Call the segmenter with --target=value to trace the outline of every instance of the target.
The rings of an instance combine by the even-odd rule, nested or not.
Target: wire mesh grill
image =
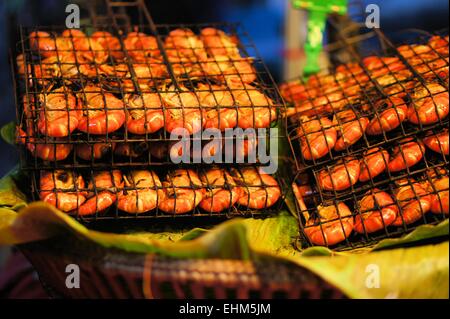
[[[43,200],[79,219],[86,221],[113,219],[145,219],[161,217],[181,217],[192,216],[227,217],[240,216],[245,217],[274,214],[278,212],[282,206],[289,185],[279,176],[261,173],[256,167],[234,167],[191,168],[173,170],[165,168],[147,169],[69,170],[31,171],[32,196],[34,200]]]
[[[117,144],[130,143],[151,143],[171,140],[171,133],[186,134],[193,141],[207,142],[211,138],[198,133],[203,129],[216,129],[224,140],[225,131],[234,129],[267,128],[277,125],[280,119],[280,111],[284,106],[273,80],[250,39],[240,25],[223,23],[187,25],[154,25],[141,17],[138,25],[130,25],[129,20],[119,18],[127,16],[127,12],[110,12],[111,25],[100,25],[101,19],[94,19],[95,25],[83,27],[79,30],[67,30],[61,27],[41,27],[21,28],[21,41],[19,41],[16,73],[17,109],[17,120],[21,129],[19,140],[29,152],[22,156],[24,168],[60,167],[59,160],[78,165],[75,149],[81,144],[102,144],[112,147]],[[109,10],[134,7],[108,1]],[[155,159],[155,164],[172,164],[168,157]],[[144,13],[141,1],[136,1],[140,17]],[[148,156],[140,164],[153,164],[153,157]],[[268,136],[267,131],[258,131],[259,136]],[[114,161],[122,160],[123,155]]]
[[[447,30],[433,35],[414,30],[408,33],[408,41],[397,46],[379,30],[367,32],[362,26],[360,35],[352,39],[345,37],[337,28],[334,20],[330,18],[330,27],[336,29],[337,42],[328,46],[331,63],[330,69],[307,80],[297,79],[281,85],[280,90],[287,103],[288,137],[296,157],[298,173],[296,191],[302,236],[308,245],[324,245],[342,249],[366,245],[380,239],[402,234],[423,223],[434,223],[448,216],[448,154],[448,41]]]
[[[134,219],[179,216],[216,216],[221,217],[266,215],[279,211],[288,188],[280,176],[259,173],[260,156],[272,155],[270,139],[275,137],[267,130],[252,130],[279,127],[284,103],[272,78],[247,34],[239,24],[221,23],[186,25],[155,25],[143,1],[128,2],[108,0],[100,6],[92,2],[88,9],[92,24],[69,30],[59,26],[21,27],[17,58],[14,66],[18,131],[17,141],[21,146],[21,165],[30,175],[32,200],[44,200],[82,221],[110,219]],[[221,165],[212,170],[211,162]],[[216,129],[205,133],[206,129]]]

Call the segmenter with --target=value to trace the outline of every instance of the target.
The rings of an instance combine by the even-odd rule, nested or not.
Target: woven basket
[[[104,248],[87,241],[65,236],[50,240],[21,245],[20,248],[36,269],[45,288],[52,298],[220,298],[236,298],[240,299],[259,298],[346,298],[341,292],[308,270],[287,263],[270,261],[253,262],[249,261],[212,259],[206,260],[189,260],[171,259],[148,254],[129,253],[113,249]],[[80,270],[80,288],[66,288],[66,267],[70,264],[77,264]]]

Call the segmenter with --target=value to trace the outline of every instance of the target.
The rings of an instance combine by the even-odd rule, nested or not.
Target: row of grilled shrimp
[[[430,168],[426,172],[424,177],[418,181],[411,179],[401,179],[396,182],[392,193],[375,188],[368,191],[355,205],[356,213],[352,213],[349,207],[343,202],[330,205],[319,205],[316,216],[310,216],[298,186],[294,185],[295,193],[306,221],[304,228],[304,233],[313,244],[330,246],[335,245],[347,239],[353,231],[360,234],[368,234],[384,230],[387,226],[402,226],[412,224],[419,221],[428,212],[449,216],[449,183],[448,172],[442,168]]]
[[[169,172],[162,182],[156,173],[148,170],[135,170],[123,174],[118,170],[97,172],[90,176],[90,181],[86,187],[82,176],[68,171],[59,170],[41,172],[40,185],[40,197],[42,201],[49,203],[63,211],[80,216],[86,216],[104,212],[115,203],[121,211],[132,214],[140,214],[157,209],[168,214],[183,214],[191,211],[198,206],[206,212],[218,213],[226,210],[236,204],[256,210],[269,208],[277,202],[282,194],[277,182],[273,177],[254,168],[233,169],[229,172],[220,168],[213,168],[198,174],[194,170],[179,169]]]
[[[176,145],[177,142],[162,141],[144,142],[138,142],[102,143],[102,142],[91,144],[84,143],[75,145],[62,143],[46,144],[27,142],[26,134],[19,131],[19,135],[18,142],[26,145],[32,155],[45,161],[62,161],[69,157],[73,150],[76,156],[80,159],[87,161],[94,161],[103,159],[109,154],[113,156],[116,161],[135,159],[151,156],[155,161],[162,161],[166,160],[170,157],[182,157],[184,150],[183,145]],[[245,139],[241,141],[233,141],[233,147],[231,151],[234,158],[245,158],[256,150],[257,144],[257,138],[253,139]],[[189,151],[190,158],[200,157],[206,154],[212,157],[220,153],[226,142],[223,138],[220,143],[213,143],[199,150]]]
[[[331,166],[323,169],[318,172],[316,177],[320,188],[326,191],[341,191],[350,188],[359,181],[363,183],[371,180],[386,171],[393,173],[407,169],[421,162],[426,151],[425,144],[430,150],[449,156],[449,133],[448,129],[444,129],[441,133],[429,135],[422,140],[415,141],[411,138],[401,139],[397,145],[388,151],[379,147],[375,147],[368,150],[363,153],[362,158],[351,157],[343,159]]]
[[[89,36],[79,30],[66,30],[59,36],[54,36],[46,32],[32,32],[29,37],[31,49],[43,57],[42,63],[35,65],[35,77],[41,84],[54,77],[61,77],[68,79],[81,75],[98,77],[99,75],[116,76],[128,74],[126,62],[133,63],[134,72],[137,78],[142,78],[142,83],[151,83],[155,79],[168,78],[168,72],[164,64],[162,55],[155,37],[139,32],[130,32],[123,41],[123,50],[119,39],[108,32],[98,31]],[[237,39],[220,30],[213,28],[203,28],[198,36],[189,29],[175,29],[169,33],[164,42],[164,48],[175,75],[207,76],[220,81],[233,81],[237,80],[242,83],[251,83],[257,78],[250,58],[245,58],[240,55]],[[22,55],[19,59],[19,70],[24,73]],[[112,66],[111,61],[116,62]]]
[[[391,131],[399,127],[401,123],[407,120],[411,123],[418,125],[428,125],[441,122],[448,116],[449,110],[448,90],[437,83],[429,83],[425,86],[419,86],[414,92],[412,101],[408,107],[405,100],[399,97],[392,97],[378,101],[375,105],[375,110],[370,118],[362,111],[355,108],[349,108],[336,111],[332,120],[324,115],[308,117],[303,116],[297,132],[299,137],[303,156],[306,160],[312,160],[320,158],[326,155],[332,150],[343,151],[360,140],[364,135],[371,136],[380,135]]]
[[[164,92],[156,93],[127,94],[123,100],[106,91],[100,86],[90,84],[77,94],[63,87],[39,95],[38,101],[24,101],[24,107],[28,118],[35,118],[34,113],[38,113],[37,129],[43,134],[50,137],[66,137],[76,130],[96,135],[103,135],[117,131],[125,124],[128,132],[135,134],[141,134],[153,133],[163,128],[170,133],[177,129],[182,128],[189,134],[193,134],[204,128],[216,128],[222,130],[229,128],[239,127],[244,129],[252,127],[257,128],[268,127],[276,118],[276,110],[271,99],[251,85],[230,87],[199,84],[198,90],[190,91],[184,88],[177,90],[170,88]]]
[[[429,96],[440,93],[445,92],[438,84],[431,84],[418,86],[417,73],[426,82],[445,82],[448,86],[449,66],[449,42],[448,37],[433,36],[427,44],[407,45],[401,46],[397,48],[399,54],[410,64],[408,68],[399,57],[384,57],[370,56],[362,60],[360,64],[352,62],[338,66],[334,74],[320,74],[312,76],[305,82],[301,81],[291,81],[281,85],[280,90],[286,101],[293,105],[288,107],[287,116],[296,114],[309,116],[327,113],[341,109],[347,105],[359,101],[372,89],[376,91],[381,89],[386,96],[404,97],[412,92],[413,98],[418,102],[413,104],[406,110],[400,109],[399,113],[408,113],[403,117],[408,117],[412,122],[425,124],[440,114],[428,116],[427,111],[431,109]],[[405,103],[392,101],[390,107]],[[414,69],[415,75],[410,68]]]

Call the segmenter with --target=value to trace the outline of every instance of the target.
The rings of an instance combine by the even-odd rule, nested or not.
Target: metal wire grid
[[[417,207],[421,217],[414,221],[409,220],[408,203],[426,202],[427,197],[432,204],[438,202],[436,195],[447,196],[440,204],[440,210],[449,210],[441,204],[448,200],[448,182],[437,189],[426,172],[439,171],[440,177],[448,176],[448,143],[444,139],[434,145],[435,151],[423,146],[415,149],[418,162],[394,173],[387,169],[375,176],[369,175],[366,181],[358,181],[359,169],[370,164],[365,161],[366,155],[377,148],[388,153],[391,159],[395,154],[400,162],[409,162],[408,138],[420,143],[430,136],[442,134],[448,138],[448,44],[447,30],[439,33],[441,45],[428,49],[418,44],[427,44],[433,35],[415,30],[409,31],[409,40],[398,48],[380,31],[366,31],[350,40],[338,32],[338,42],[328,45],[332,67],[321,76],[313,77],[306,81],[298,79],[280,87],[282,95],[288,103],[288,138],[296,158],[298,173],[296,179],[300,187],[296,189],[299,200],[297,204],[302,241],[306,246],[317,245],[329,246],[341,250],[366,246],[384,238],[401,235],[423,223],[432,224],[449,217],[442,212],[438,214],[430,213],[425,204]],[[378,217],[379,229],[375,231],[364,227],[366,223],[361,223],[359,233],[351,230],[350,224],[370,214],[380,216],[379,212],[386,208],[376,200],[373,207],[365,208],[359,206],[359,201],[370,192],[386,191],[392,198],[402,225],[392,226],[391,221]],[[400,114],[396,107],[407,108],[413,101],[417,104],[426,100],[437,114],[441,114],[441,108],[446,110],[431,123],[409,123],[406,119],[408,114]],[[395,117],[400,120],[397,127],[389,131],[383,129],[376,135],[367,134],[367,127],[374,123],[383,128],[380,121],[383,111],[393,108]],[[413,186],[407,200],[399,200],[393,195],[399,184],[405,181],[410,185],[428,185],[427,191],[418,193]],[[341,140],[340,150],[336,151],[339,139],[350,126],[361,135],[356,142]],[[339,212],[336,216],[321,219],[318,210],[318,205],[331,206]],[[323,143],[325,152],[316,158],[312,156],[318,147],[309,143]],[[340,233],[341,239],[336,243],[332,243],[330,231],[334,227],[334,234]],[[343,203],[348,206],[348,211],[337,208]],[[337,27],[332,18],[329,26]],[[386,158],[382,155],[382,161],[387,168]],[[342,189],[338,189],[341,182],[346,186]],[[326,182],[331,185],[324,189]],[[327,144],[336,142],[336,146]],[[416,116],[421,119],[416,109]]]
[[[176,180],[175,170],[159,167],[152,170],[158,174],[152,175],[153,186],[140,186],[140,182],[138,175],[132,175],[132,170],[125,168],[119,171],[125,176],[119,181],[114,175],[115,169],[102,170],[84,169],[80,170],[48,171],[30,171],[32,195],[33,200],[41,200],[45,197],[49,200],[53,199],[54,205],[62,209],[66,203],[70,202],[73,209],[67,212],[76,219],[86,222],[101,220],[166,218],[185,217],[250,217],[265,216],[277,213],[282,207],[289,185],[279,175],[271,175],[278,186],[276,187],[269,183],[256,167],[250,168],[244,168],[237,165],[233,167],[220,167],[226,172],[223,179],[206,174],[210,168],[187,169],[188,185],[179,186]],[[195,196],[200,196],[204,199],[216,196],[229,196],[229,198],[222,198],[222,202],[230,202],[235,195],[249,196],[254,192],[260,192],[259,208],[241,205],[237,202],[220,211],[212,211],[212,206],[199,206],[200,200]],[[130,205],[142,205],[150,196],[144,192],[157,193],[154,207],[143,213],[128,213],[119,209],[119,200],[123,199],[124,195],[131,194]],[[174,199],[174,209],[185,204],[185,193],[192,191],[191,201],[196,203],[194,209],[181,213],[167,213],[159,208],[162,202],[169,197]],[[113,198],[106,210],[99,211],[102,204],[102,197]],[[110,181],[106,184],[99,179],[95,182],[94,176],[104,172]],[[77,181],[81,176],[83,183],[73,182],[70,186],[58,187],[60,181]],[[41,174],[49,174],[45,188],[41,184]],[[82,207],[90,198],[91,202],[89,213]],[[251,170],[256,174],[253,179],[246,174],[247,170]],[[279,195],[277,201],[273,200],[277,191]],[[129,184],[124,183],[126,177]],[[202,191],[202,195],[195,191]],[[109,196],[103,196],[105,192]],[[217,195],[218,190],[222,193]]]
[[[301,242],[304,247],[315,246],[327,246],[337,250],[344,250],[358,248],[373,244],[384,238],[393,238],[406,233],[423,224],[436,224],[449,217],[444,211],[448,209],[448,165],[441,165],[420,168],[412,174],[404,174],[405,178],[398,176],[393,180],[382,183],[370,183],[368,187],[341,194],[335,197],[330,193],[325,193],[317,187],[312,188],[308,185],[298,185],[298,200],[296,206],[300,217],[299,222]],[[336,215],[332,218],[321,220],[317,211],[322,207],[331,207],[337,211]],[[430,172],[436,173],[437,180],[447,178],[439,187],[435,183],[435,179]],[[372,197],[372,205],[368,205],[368,197]],[[342,209],[341,204],[345,204],[348,210]],[[401,190],[408,195],[398,195]],[[416,209],[415,213],[410,212],[412,208]],[[332,242],[337,238],[341,238],[336,242]],[[434,212],[430,207],[434,205]]]
[[[288,103],[288,115],[292,115],[288,129],[288,136],[296,150],[299,170],[304,170],[321,165],[326,165],[340,159],[350,156],[360,155],[369,148],[377,147],[425,132],[432,129],[438,129],[448,126],[448,116],[438,117],[435,122],[424,126],[420,120],[417,125],[404,120],[408,114],[401,114],[394,105],[406,108],[414,101],[417,105],[425,101],[434,106],[436,113],[440,113],[438,101],[434,99],[448,94],[448,57],[433,49],[432,53],[436,53],[436,59],[424,62],[423,54],[417,54],[412,50],[412,57],[405,59],[380,31],[377,37],[383,45],[388,45],[384,53],[392,57],[387,59],[375,51],[371,51],[368,59],[358,55],[355,50],[349,48],[351,58],[356,61],[351,64],[340,64],[337,73],[321,76],[313,77],[306,82],[298,78],[294,84],[281,86],[282,93]],[[333,145],[327,145],[324,156],[310,158],[297,148],[301,142],[305,150],[311,151],[310,139],[326,137],[333,131],[339,136],[344,134],[344,129],[354,123],[359,123],[359,131],[364,132],[354,145],[349,142],[337,152]],[[396,128],[389,131],[383,129],[377,134],[369,135],[365,128],[370,121],[382,127],[386,109],[392,109],[396,119],[403,119]],[[432,63],[440,63],[438,68],[426,67]],[[370,60],[379,67],[369,69]],[[370,43],[366,46],[365,41],[358,46],[371,47]],[[422,118],[416,110],[417,117]],[[415,61],[414,65],[408,61]]]
[[[167,112],[180,112],[182,119],[182,126],[185,126],[185,110],[198,109],[201,123],[205,122],[205,111],[215,111],[217,115],[217,126],[221,127],[221,112],[225,109],[235,110],[237,123],[242,119],[249,126],[273,126],[279,119],[278,109],[284,106],[271,77],[260,58],[253,58],[254,74],[258,81],[244,86],[235,82],[243,74],[230,72],[224,75],[220,68],[221,76],[234,78],[232,86],[208,77],[186,77],[178,78],[165,71],[157,77],[152,72],[152,68],[171,69],[170,62],[152,59],[150,63],[148,56],[149,50],[134,50],[129,52],[125,47],[126,36],[112,28],[104,27],[100,28],[96,25],[97,30],[108,32],[107,37],[112,36],[120,42],[120,49],[112,50],[109,45],[105,50],[85,50],[91,55],[107,53],[107,60],[100,63],[78,60],[79,51],[69,51],[74,60],[69,62],[59,61],[67,56],[59,52],[48,63],[35,56],[35,51],[30,48],[28,38],[24,35],[39,30],[53,35],[60,34],[65,30],[57,27],[37,27],[21,30],[22,69],[17,73],[23,73],[25,78],[30,80],[24,83],[20,81],[16,84],[18,93],[18,122],[23,129],[22,140],[34,147],[39,144],[53,145],[55,152],[58,144],[66,144],[72,147],[77,144],[145,142],[169,140],[169,132],[162,128],[156,132],[136,135],[129,132],[127,123],[133,112],[145,112],[149,109],[143,96],[147,94],[157,96],[161,102],[162,114],[165,128],[167,123]],[[103,104],[88,111],[108,112],[124,110],[126,123],[119,129],[110,133],[107,125],[111,122],[106,120],[106,133],[101,136],[75,130],[63,138],[52,138],[41,132],[48,133],[48,121],[39,124],[39,120],[47,119],[46,108],[38,105],[47,103],[53,98],[64,97],[66,106],[61,110],[52,111],[69,113],[66,127],[70,128],[71,114],[87,110],[79,109],[78,102],[91,94],[101,94]],[[242,32],[245,42],[240,41],[239,48],[243,54],[258,54],[244,32]],[[214,24],[214,27],[235,32],[232,36],[236,38],[240,26],[232,24]],[[189,27],[197,31],[212,24],[206,25],[157,26],[166,30]],[[211,95],[214,102],[212,106],[204,106],[198,96],[203,94]],[[232,105],[221,105],[221,101],[217,99],[216,94],[227,94],[233,101]],[[48,66],[52,68],[51,76],[39,76],[35,73]],[[191,94],[194,105],[183,105],[182,94]],[[133,97],[141,98],[138,105],[131,106],[127,103],[119,102]],[[180,102],[180,106],[163,104],[163,96]],[[60,75],[53,85],[58,91],[51,91],[47,88],[48,82],[55,80],[55,74]],[[151,34],[148,26],[136,26],[134,30],[144,31]],[[28,110],[21,104],[22,91],[28,104]],[[261,110],[268,115],[260,118],[252,115]],[[123,54],[123,61],[113,58],[113,54]],[[187,64],[182,61],[176,64],[185,69]],[[80,98],[77,102],[71,94],[75,92]],[[91,27],[86,27],[81,30],[88,34]],[[118,105],[114,110],[109,106],[112,102]],[[41,161],[35,157],[33,168]],[[208,63],[222,63],[209,58]],[[236,102],[237,95],[246,102]],[[243,109],[253,114],[241,115]],[[69,36],[73,48],[75,37]],[[150,74],[140,75],[142,69]],[[70,77],[63,74],[70,69]],[[136,61],[136,55],[145,59]],[[140,41],[141,33],[136,33]],[[264,120],[265,124],[255,123]],[[197,65],[204,65],[197,60]],[[145,118],[145,126],[149,125]],[[89,126],[89,116],[86,117]],[[231,59],[227,62],[233,63]]]

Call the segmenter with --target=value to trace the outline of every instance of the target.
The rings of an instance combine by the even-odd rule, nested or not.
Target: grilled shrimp
[[[45,144],[37,143],[34,136],[33,132],[32,125],[28,125],[28,130],[29,134],[28,135],[21,129],[17,127],[17,142],[22,144],[26,146],[29,151],[35,156],[45,161],[60,161],[66,159],[71,152],[73,148],[73,146],[69,144],[59,143],[49,143]]]
[[[224,170],[219,168],[213,168],[200,175],[201,181],[206,187],[202,200],[199,205],[199,207],[208,212],[220,212],[229,208],[235,204],[241,195],[240,188],[236,184],[232,176]]]
[[[358,116],[354,110],[350,109],[337,112],[333,120],[333,124],[337,127],[339,137],[336,142],[334,148],[336,151],[340,151],[344,150],[355,143],[363,136],[369,121],[366,117]]]
[[[118,195],[117,207],[121,210],[131,214],[139,214],[147,212],[156,208],[165,198],[164,192],[161,189],[162,185],[158,177],[154,172],[146,170],[134,170],[123,176],[124,184],[124,188]]]
[[[165,40],[165,46],[168,58],[172,63],[179,62],[196,62],[206,60],[207,54],[202,41],[189,29],[176,29],[171,31],[168,36]]]
[[[303,157],[307,160],[319,159],[327,154],[332,150],[336,143],[337,137],[337,133],[331,121],[324,117],[319,118],[302,118],[298,132],[300,139],[300,144]]]
[[[134,143],[126,142],[122,142],[124,143],[117,143],[115,146],[114,150],[114,154],[125,157],[132,158],[137,158],[144,155],[149,149],[149,143],[144,142]]]
[[[197,206],[199,205],[203,198],[204,191],[202,187],[202,183],[197,174],[192,170],[178,169],[168,174],[165,181],[163,183],[164,192],[165,196],[163,200],[160,201],[158,205],[159,209],[166,213],[173,214],[183,214],[193,210]]]
[[[72,44],[69,39],[61,37],[56,37],[46,32],[40,31],[35,32],[31,32],[29,36],[30,46],[32,50],[37,52],[42,56],[46,58],[59,55],[57,56],[61,57],[67,55],[73,54],[73,48]]]
[[[265,209],[274,205],[279,199],[281,195],[281,190],[276,180],[270,175],[260,172],[254,168],[245,168],[240,170],[233,169],[231,172],[234,179],[241,189],[241,195],[237,201],[239,205],[246,206],[252,209]]]
[[[435,134],[432,132],[428,133],[426,137],[423,140],[423,142],[427,147],[435,152],[440,153],[444,155],[449,155],[449,130],[445,128],[442,132]]]
[[[162,104],[160,96],[156,93],[142,93],[142,95],[138,95],[130,94],[125,97],[125,101],[129,115],[128,114],[127,127],[128,131],[134,134],[140,134],[153,133],[164,127],[164,116],[162,108]]]
[[[170,133],[177,129],[185,129],[190,134],[194,134],[200,130],[201,130],[204,124],[204,116],[200,107],[199,97],[194,93],[182,87],[182,92],[176,92],[173,87],[169,89],[169,93],[160,94],[166,107],[167,106],[165,111],[166,125],[165,129]]]
[[[54,171],[42,171],[40,178],[40,198],[41,200],[50,204],[65,212],[69,212],[74,210],[81,206],[86,200],[84,192],[82,190],[85,186],[83,178],[80,176],[75,176],[72,172],[61,170],[56,170]]]
[[[448,116],[449,110],[449,102],[448,89],[437,83],[429,83],[425,85],[421,85],[415,89],[412,97],[412,101],[408,109],[408,120],[412,123],[426,125],[438,122]]]
[[[365,182],[370,180],[374,178],[386,170],[389,162],[389,153],[385,150],[379,149],[381,148],[376,147],[365,152],[362,159],[360,164],[361,166],[361,170],[359,178],[359,182]]]
[[[110,150],[114,150],[115,148],[115,144],[113,143],[96,143],[91,145],[89,144],[80,144],[76,145],[75,150],[76,155],[80,158],[87,161],[91,161],[93,159],[100,159],[104,157]]]
[[[403,222],[407,225],[415,222],[422,218],[422,216],[430,211],[431,205],[431,197],[428,193],[419,183],[412,179],[409,180],[403,179],[396,182],[397,186],[394,192],[395,197],[401,208],[399,214],[392,224],[394,226],[402,226]]]
[[[94,85],[89,85],[84,88],[83,93],[80,93],[80,98],[83,102],[83,116],[79,122],[78,129],[83,132],[98,135],[104,135],[116,131],[122,126],[125,121],[124,103],[109,92],[104,92],[101,88]]]
[[[388,132],[396,128],[405,120],[407,116],[408,108],[406,104],[403,99],[396,97],[391,97],[388,99],[379,101],[375,104],[376,112],[373,118],[368,125],[366,131],[368,135],[374,135],[383,134],[383,132]]]
[[[79,123],[80,113],[76,99],[71,92],[67,92],[65,88],[61,87],[52,91],[40,94],[39,97],[39,102],[41,106],[39,115],[38,126],[39,131],[43,134],[52,137],[66,137],[78,127]]]
[[[106,53],[112,56],[116,61],[120,61],[124,59],[124,55],[122,51],[121,50],[121,45],[119,39],[111,34],[111,33],[104,31],[95,31],[91,36],[91,38],[95,40],[103,49]]]
[[[160,58],[161,54],[158,46],[156,38],[154,36],[150,36],[140,32],[130,32],[124,40],[124,46],[127,51],[129,56],[136,62],[146,62],[147,59]]]
[[[358,203],[358,210],[360,213],[355,218],[354,230],[360,234],[376,232],[392,224],[397,217],[398,212],[398,208],[392,198],[389,194],[378,189],[376,188],[368,191]]]
[[[72,43],[78,61],[85,63],[94,62],[100,64],[105,63],[108,58],[108,53],[99,41],[100,40],[88,36],[80,30],[68,29],[62,32],[62,37],[66,39]]]
[[[217,56],[212,58],[208,58],[202,61],[199,65],[201,69],[201,74],[207,75],[212,78],[222,82],[234,83],[240,85],[249,84],[256,80],[256,73],[251,62],[251,58],[241,58],[243,57],[232,58],[228,56]]]
[[[240,57],[238,46],[235,39],[227,35],[224,31],[214,28],[208,28],[201,29],[200,38],[204,44],[206,51],[212,56],[228,56],[233,58]]]
[[[254,87],[248,84],[240,85],[229,83],[229,87],[231,88],[231,92],[234,98],[235,103],[239,106],[238,111],[238,126],[243,129],[252,128],[265,128],[269,127],[271,123],[277,119],[276,109],[272,100],[263,93],[259,91]]]
[[[289,107],[287,111],[288,116],[296,115],[305,116],[317,116],[322,115],[333,112],[333,110],[337,111],[343,108],[348,102],[348,100],[344,98],[344,94],[339,91],[335,92],[332,92],[325,95],[321,95],[305,101],[298,101],[294,107]]]
[[[391,158],[388,164],[388,168],[390,172],[397,172],[405,169],[415,165],[422,159],[425,152],[425,147],[421,141],[414,142],[412,138],[407,138],[401,140],[398,145],[394,147]]]
[[[199,84],[198,96],[202,105],[208,107],[205,113],[205,128],[217,128],[223,131],[228,128],[233,128],[237,126],[238,117],[238,113],[233,96],[224,86],[213,85],[209,86],[204,84]]]
[[[311,242],[316,245],[325,246],[331,246],[335,245],[349,237],[354,227],[353,219],[350,210],[344,202],[337,203],[339,204],[327,206],[319,206],[317,214],[319,218],[309,218],[306,223],[304,230],[305,233]]]
[[[96,212],[101,213],[114,204],[117,197],[117,189],[123,187],[122,176],[121,171],[115,170],[111,172],[107,171],[102,171],[94,173],[91,180],[88,185],[87,199],[79,208],[77,213],[81,216],[85,216],[95,214]]]
[[[420,185],[430,194],[431,207],[430,209],[432,213],[437,214],[442,214],[449,215],[449,178],[447,173],[444,169],[434,168],[430,168],[426,173],[427,179]]]
[[[346,159],[342,162],[338,163],[330,168],[323,169],[318,173],[317,178],[319,186],[324,190],[331,191],[339,191],[344,190],[350,187],[356,183],[360,175],[360,164],[358,160],[353,158],[349,158],[351,159]]]

